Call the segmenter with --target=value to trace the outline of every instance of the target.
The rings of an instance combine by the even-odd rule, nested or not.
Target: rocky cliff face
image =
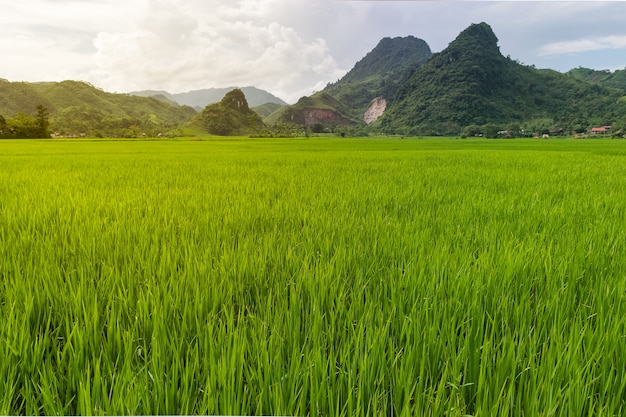
[[[387,105],[387,101],[381,96],[374,98],[370,104],[368,108],[365,112],[363,117],[365,122],[368,124],[370,124],[378,119],[383,114],[385,110]]]

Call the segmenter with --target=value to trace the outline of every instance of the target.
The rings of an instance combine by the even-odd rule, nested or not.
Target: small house
[[[590,130],[590,134],[593,135],[606,135],[610,133],[611,127],[612,126],[602,126],[600,127],[594,127]]]

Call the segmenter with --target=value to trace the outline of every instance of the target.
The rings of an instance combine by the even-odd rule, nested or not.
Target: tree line
[[[37,112],[35,116],[23,113],[19,113],[10,119],[0,115],[0,139],[21,139],[50,138],[48,111],[43,105],[37,105]]]

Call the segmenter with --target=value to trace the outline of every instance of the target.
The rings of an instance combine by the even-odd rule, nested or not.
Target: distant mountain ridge
[[[160,96],[170,101],[183,105],[187,105],[198,109],[202,109],[210,104],[218,103],[231,91],[238,89],[243,92],[250,107],[256,107],[268,103],[273,103],[281,105],[288,105],[285,101],[264,90],[249,86],[240,88],[236,87],[202,89],[181,93],[177,93],[173,94],[166,91],[154,90],[148,90],[132,92],[128,94],[145,97],[153,97],[157,98]]]

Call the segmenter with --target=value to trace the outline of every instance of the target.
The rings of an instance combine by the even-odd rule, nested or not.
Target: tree
[[[37,116],[36,118],[39,129],[39,134],[41,138],[50,138],[49,127],[48,110],[41,104],[37,106]]]
[[[4,117],[5,116],[0,115],[0,138],[5,138],[8,133],[6,130],[7,125],[6,120]]]
[[[40,130],[36,119],[30,115],[19,113],[14,117],[7,120],[6,127],[8,131],[7,137],[20,139],[27,138],[36,138],[40,137]]]
[[[471,137],[478,136],[482,135],[482,129],[480,126],[476,125],[468,125],[462,130],[461,135],[462,136],[467,137]]]
[[[483,125],[481,129],[482,129],[484,136],[488,138],[496,138],[498,135],[498,131],[502,130],[499,126],[492,123],[488,123],[484,125]]]

